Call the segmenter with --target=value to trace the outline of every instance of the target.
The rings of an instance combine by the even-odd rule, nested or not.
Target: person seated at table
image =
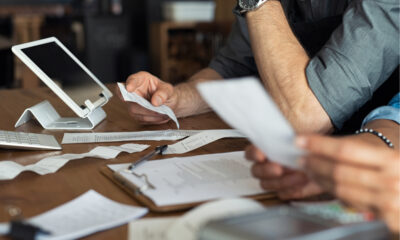
[[[244,13],[240,7],[236,10],[236,21],[226,44],[210,63],[209,67],[202,70],[193,76],[186,82],[173,86],[146,72],[141,72],[131,75],[126,82],[126,89],[146,98],[155,106],[165,104],[171,108],[179,118],[211,111],[194,87],[198,82],[254,75],[259,76],[265,87],[298,132],[306,133],[315,132],[325,133],[342,128],[343,124],[372,97],[374,92],[381,86],[389,89],[390,94],[384,93],[377,94],[383,105],[398,88],[398,77],[395,70],[399,64],[399,37],[398,4],[397,0],[374,1],[370,0],[359,1],[337,0],[306,1],[302,0],[268,0],[260,6]],[[128,111],[133,118],[144,124],[161,124],[170,121],[168,117],[148,110],[134,103],[128,103]],[[239,0],[239,2],[252,4],[258,1]],[[369,112],[374,107],[368,106],[364,113]]]
[[[362,207],[370,209],[377,209],[379,214],[393,231],[399,232],[400,206],[400,153],[399,149],[400,127],[400,92],[393,99],[388,106],[380,107],[369,114],[365,119],[361,130],[355,135],[340,137],[332,137],[315,135],[301,136],[296,139],[297,145],[308,152],[301,160],[306,172],[293,171],[285,168],[275,163],[269,162],[262,152],[252,145],[246,149],[246,157],[250,160],[255,162],[252,168],[253,175],[259,179],[262,187],[269,190],[275,190],[280,198],[285,200],[306,198],[328,191],[334,194],[339,198],[357,207]]]

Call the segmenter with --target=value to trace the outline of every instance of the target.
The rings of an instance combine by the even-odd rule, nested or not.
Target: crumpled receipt
[[[150,145],[136,144],[126,144],[119,146],[100,146],[95,148],[88,153],[76,154],[65,154],[57,156],[53,156],[45,158],[34,164],[24,166],[12,161],[0,161],[0,180],[9,180],[13,179],[17,176],[22,172],[27,171],[31,171],[36,173],[40,175],[44,175],[56,172],[67,163],[71,160],[75,160],[84,158],[89,157],[105,159],[112,159],[118,156],[121,152],[125,152],[130,153],[140,152],[148,148]]]
[[[126,89],[125,85],[122,83],[118,83],[118,86],[123,97],[125,101],[134,102],[147,109],[161,114],[169,116],[176,124],[176,125],[179,130],[179,123],[172,109],[165,105],[160,105],[162,106],[157,107],[153,105],[147,100],[144,98],[133,92],[128,92]]]

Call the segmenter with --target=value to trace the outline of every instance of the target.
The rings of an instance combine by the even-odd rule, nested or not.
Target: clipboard
[[[190,209],[199,205],[208,201],[195,202],[186,204],[182,204],[163,206],[157,206],[151,199],[146,196],[142,190],[131,182],[127,181],[117,172],[112,171],[111,169],[106,166],[102,166],[100,170],[103,175],[105,176],[122,189],[128,194],[140,203],[150,209],[150,211],[158,213],[164,213],[176,211],[181,211]],[[264,200],[269,199],[276,198],[276,193],[270,192],[271,193],[266,193],[249,196],[244,196],[242,197],[250,198],[256,200]]]

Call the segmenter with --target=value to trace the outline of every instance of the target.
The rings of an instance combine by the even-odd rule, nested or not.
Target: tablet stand
[[[25,110],[15,125],[16,128],[24,124],[34,118],[38,119],[37,120],[44,129],[55,130],[91,130],[103,120],[105,119],[106,115],[105,111],[100,107],[95,109],[85,118],[62,118],[48,101],[44,101],[36,105]]]

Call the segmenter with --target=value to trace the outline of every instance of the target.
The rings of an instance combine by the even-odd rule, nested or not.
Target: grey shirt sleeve
[[[368,100],[372,97],[373,92],[387,79],[399,64],[399,14],[400,8],[398,0],[353,0],[344,14],[342,25],[337,28],[323,48],[310,61],[306,71],[308,82],[315,95],[337,128],[341,128],[345,121]]]
[[[254,75],[258,74],[254,58],[252,53],[247,25],[245,18],[236,15],[236,20],[233,25],[232,30],[227,40],[226,44],[211,61],[209,67],[213,69],[217,72],[224,78],[230,78]]]

